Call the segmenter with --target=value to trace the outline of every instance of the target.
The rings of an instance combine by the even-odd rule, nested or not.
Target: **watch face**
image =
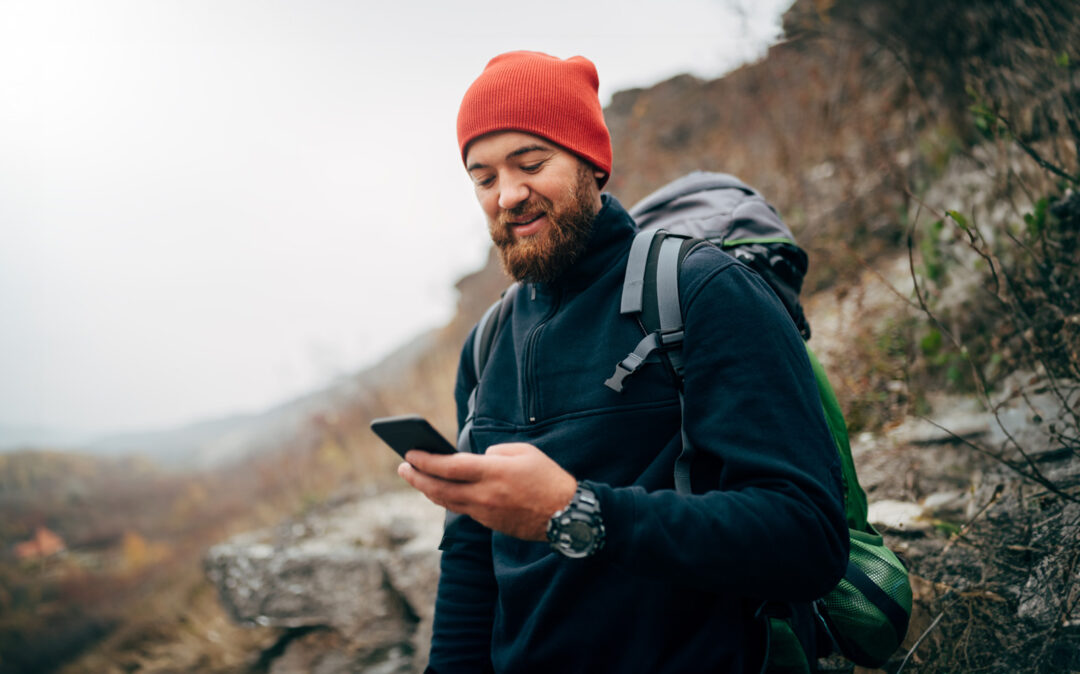
[[[571,503],[563,510],[556,513],[548,523],[547,535],[553,549],[567,557],[574,558],[583,558],[594,554],[604,546],[605,534],[597,500],[593,493],[579,486],[578,492]]]
[[[578,521],[573,521],[562,529],[562,533],[566,536],[567,547],[574,552],[582,552],[587,551],[594,541],[595,535],[594,529],[589,523]]]

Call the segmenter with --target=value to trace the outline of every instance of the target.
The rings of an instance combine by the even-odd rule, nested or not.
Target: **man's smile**
[[[515,236],[522,237],[530,236],[539,232],[547,221],[544,211],[509,223]]]

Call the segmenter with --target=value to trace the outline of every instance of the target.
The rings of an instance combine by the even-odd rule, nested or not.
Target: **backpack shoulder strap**
[[[475,413],[477,388],[499,330],[507,321],[511,312],[514,299],[519,287],[519,283],[514,283],[505,290],[500,299],[495,301],[484,314],[476,325],[472,350],[472,363],[475,382],[468,398],[466,419],[459,433],[457,447],[460,452],[473,452],[471,437],[472,426]]]
[[[472,366],[475,382],[467,400],[467,414],[457,439],[457,451],[474,453],[471,432],[475,413],[478,384],[489,357],[492,347],[501,327],[506,324],[512,309],[514,297],[520,285],[515,282],[505,290],[500,298],[489,307],[475,326],[472,348]],[[470,534],[464,533],[460,524],[462,520],[468,520],[468,517],[447,509],[444,524],[444,533],[439,545],[439,550],[447,550],[456,542],[470,540]]]
[[[603,383],[616,392],[622,392],[625,379],[633,374],[656,354],[677,349],[682,339],[682,320],[678,294],[677,278],[672,282],[657,283],[656,266],[661,265],[677,273],[685,245],[692,240],[680,235],[673,235],[661,230],[652,229],[639,232],[632,243],[625,274],[620,309],[620,314],[636,316],[646,333],[631,353],[618,363],[612,376]],[[666,299],[662,304],[657,302],[658,293],[662,293]],[[681,382],[681,358],[676,378]]]
[[[646,362],[661,354],[670,367],[679,393],[681,411],[683,406],[682,384],[684,367],[681,349],[683,338],[683,320],[679,289],[679,276],[683,260],[690,251],[699,245],[711,245],[700,240],[655,229],[640,231],[632,243],[625,274],[620,312],[625,315],[636,315],[646,334],[629,355],[616,365],[615,372],[604,384],[618,392],[622,391],[625,379],[633,374]],[[690,493],[689,467],[693,456],[693,450],[683,427],[682,432],[682,451],[675,467],[675,486],[680,493]]]
[[[698,245],[711,245],[706,242],[696,239],[670,236],[662,242],[654,264],[647,266],[645,271],[646,287],[655,287],[655,301],[648,304],[650,308],[655,306],[656,314],[655,320],[649,312],[643,312],[642,321],[647,331],[656,322],[660,334],[670,336],[669,348],[663,353],[675,376],[680,404],[680,428],[682,447],[674,467],[674,484],[678,493],[691,494],[690,471],[694,450],[685,429],[685,408],[683,388],[684,366],[681,347],[683,343],[684,327],[679,291],[679,280],[682,264],[687,254]]]
[[[512,308],[513,300],[519,286],[517,282],[505,289],[499,300],[492,304],[477,323],[473,345],[473,356],[472,360],[474,376],[478,382],[486,365],[496,335],[499,329],[505,322]]]

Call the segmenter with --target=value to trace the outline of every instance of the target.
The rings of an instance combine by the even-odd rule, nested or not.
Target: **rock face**
[[[1061,428],[1075,428],[1075,410],[1080,408],[1080,384],[1017,373],[993,401],[992,411],[985,411],[969,397],[936,397],[929,418],[911,418],[885,434],[865,434],[854,439],[853,447],[861,481],[871,501],[871,519],[886,536],[890,547],[906,559],[915,592],[915,607],[906,643],[885,669],[895,672],[912,648],[908,664],[920,672],[982,671],[1080,672],[1080,506],[1075,499],[1080,482],[1080,455]],[[1044,481],[1020,478],[1019,471]]]
[[[304,517],[268,529],[243,534],[210,549],[205,557],[205,572],[218,589],[225,608],[239,623],[286,628],[277,646],[262,657],[272,674],[296,672],[420,672],[426,664],[437,579],[443,511],[414,491],[385,494],[326,506]]]

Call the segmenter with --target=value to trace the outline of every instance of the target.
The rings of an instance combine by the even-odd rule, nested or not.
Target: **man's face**
[[[565,149],[540,137],[520,132],[507,131],[490,134],[473,141],[466,156],[466,165],[482,208],[487,218],[491,237],[498,248],[506,271],[518,281],[549,282],[559,277],[583,252],[588,240],[593,219],[602,205],[596,179],[604,174]]]

